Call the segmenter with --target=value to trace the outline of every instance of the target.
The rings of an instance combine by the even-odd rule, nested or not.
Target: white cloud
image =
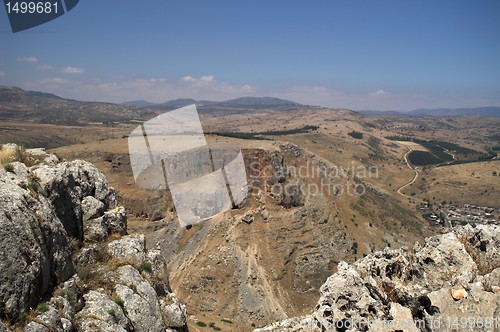
[[[66,74],[81,74],[85,72],[85,70],[84,69],[75,67],[67,66],[68,67],[63,67],[59,69],[60,72]]]
[[[21,87],[31,90],[44,91],[54,93],[63,97],[84,100],[90,100],[114,102],[121,102],[138,99],[142,99],[154,102],[164,102],[168,100],[179,98],[192,98],[200,100],[223,100],[250,95],[256,95],[258,91],[255,87],[246,84],[240,85],[231,84],[224,82],[219,82],[211,75],[205,75],[200,77],[185,76],[177,80],[169,80],[163,77],[128,79],[117,81],[106,81],[98,79],[87,81],[57,77],[47,78],[26,83]]]
[[[15,60],[18,62],[27,62],[36,63],[38,62],[38,58],[33,56],[29,57],[20,57]]]
[[[204,75],[198,78],[194,77],[188,75],[181,78],[181,81],[189,83],[200,83],[204,84],[215,83],[215,80],[213,75]]]
[[[381,89],[378,90],[374,92],[370,93],[370,95],[375,96],[383,96],[388,94],[388,92]]]

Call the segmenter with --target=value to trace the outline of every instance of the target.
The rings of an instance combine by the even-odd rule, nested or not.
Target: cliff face
[[[331,276],[320,289],[320,298],[313,313],[307,316],[288,319],[255,331],[438,331],[498,331],[500,322],[500,226],[457,227],[447,234],[427,238],[423,246],[417,243],[413,249],[386,250],[369,255],[351,265],[344,262],[339,263],[338,272]]]
[[[126,210],[116,206],[116,192],[109,186],[105,177],[91,164],[84,161],[59,162],[57,157],[39,149],[24,151],[13,145],[3,146],[4,151],[10,149],[23,163],[14,161],[6,164],[0,174],[0,331],[24,327],[25,331],[163,331],[170,329],[184,330],[186,323],[185,308],[171,291],[166,272],[166,263],[158,251],[147,251],[144,235],[127,235]]]

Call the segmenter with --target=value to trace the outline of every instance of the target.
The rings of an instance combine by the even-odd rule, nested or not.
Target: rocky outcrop
[[[124,208],[117,206],[116,193],[99,170],[86,161],[59,162],[57,158],[37,148],[30,160],[39,160],[34,166],[29,167],[22,163],[13,161],[0,172],[0,331],[8,331],[21,328],[30,332],[61,331],[167,331],[171,328],[182,330],[186,327],[186,310],[171,291],[166,270],[166,262],[157,250],[147,251],[144,235],[127,235],[127,216]],[[112,233],[114,240],[107,243]],[[15,150],[15,146],[5,145]]]
[[[310,315],[281,321],[254,331],[448,331],[498,331],[500,316],[500,259],[500,227],[476,225],[457,228],[450,233],[428,238],[423,245],[416,244],[413,249],[386,250],[369,255],[351,265],[344,262],[339,263],[338,272],[331,276],[320,289],[320,298],[314,312]]]

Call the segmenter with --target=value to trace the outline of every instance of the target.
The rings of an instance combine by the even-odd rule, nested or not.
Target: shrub
[[[207,325],[207,324],[201,321],[197,321],[196,324],[197,326],[202,327],[206,327]]]
[[[13,173],[14,172],[14,168],[12,164],[10,163],[8,163],[4,165],[4,169],[5,171]]]
[[[11,150],[0,150],[0,164],[3,164],[8,163],[12,161],[13,151]]]
[[[40,186],[38,182],[32,180],[28,182],[27,189],[29,189],[34,196],[36,196],[39,194],[45,197],[47,197],[48,196],[46,191]]]
[[[57,153],[55,153],[55,155],[57,158],[59,162],[61,162],[65,160],[65,158],[61,155]]]
[[[356,242],[354,242],[352,246],[352,249],[355,255],[356,254],[358,253],[358,243]]]
[[[147,261],[144,261],[142,265],[142,270],[148,273],[152,273],[152,263]]]
[[[348,135],[356,139],[362,139],[363,137],[363,133],[354,131],[350,132],[349,131]]]
[[[215,331],[221,331],[221,330],[220,328],[216,326],[214,322],[210,322],[212,323],[209,323],[209,327],[213,329]]]
[[[49,310],[49,305],[45,302],[40,302],[37,306],[36,310],[41,313],[43,313]]]
[[[20,162],[24,164],[28,167],[34,166],[35,162],[34,158],[27,153],[26,150],[23,146],[18,146],[14,151],[13,156],[13,160],[16,161]]]
[[[114,302],[121,307],[122,307],[124,306],[124,302],[118,295],[114,295],[112,298],[113,302]]]

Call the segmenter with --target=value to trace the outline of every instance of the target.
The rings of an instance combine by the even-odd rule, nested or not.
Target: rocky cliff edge
[[[351,265],[344,262],[339,263],[338,272],[329,277],[320,290],[320,298],[314,310],[310,315],[292,318],[255,330],[259,332],[272,331],[500,331],[500,227],[492,225],[467,226],[454,228],[450,233],[427,238],[423,245],[417,243],[413,249],[386,250],[369,255]]]
[[[186,329],[186,310],[170,289],[165,261],[159,251],[147,250],[144,235],[127,235],[127,218],[125,209],[117,205],[117,195],[102,173],[90,163],[83,161],[61,162],[59,158],[40,149],[25,150],[13,144],[6,144],[1,148],[2,156],[10,158],[0,171],[0,331],[22,330],[31,332],[60,331],[182,331]]]

